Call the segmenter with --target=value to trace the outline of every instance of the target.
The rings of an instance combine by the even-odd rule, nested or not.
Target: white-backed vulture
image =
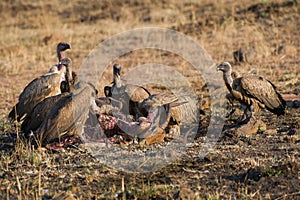
[[[91,108],[94,109],[96,105],[95,100],[95,96],[96,92],[95,87],[88,83],[80,82],[75,85],[75,89],[73,93],[64,97],[59,99],[52,107],[49,113],[43,122],[39,127],[36,132],[37,137],[43,145],[47,144],[57,139],[67,136],[80,135],[83,131],[83,127],[88,117]]]
[[[60,84],[65,78],[66,67],[62,67],[60,70],[52,73],[48,73],[37,78],[32,81],[27,85],[19,96],[19,101],[13,108],[9,114],[9,118],[12,120],[16,120],[21,121],[24,116],[29,113],[30,113],[33,108],[40,102],[44,99],[51,96],[57,95],[61,93],[60,86]]]
[[[49,72],[37,78],[32,81],[27,85],[19,96],[18,100],[19,100],[17,104],[13,107],[8,116],[10,120],[14,120],[21,121],[25,115],[29,113],[36,105],[44,99],[48,97],[56,95],[61,93],[60,85],[63,80],[65,80],[65,76],[66,70],[65,66],[62,64],[57,65],[50,68]],[[70,44],[60,42],[57,46],[56,50],[59,62],[66,56],[63,53],[65,50],[70,49]]]
[[[69,90],[57,95],[46,98],[37,104],[28,115],[26,115],[23,122],[22,121],[21,129],[24,133],[29,134],[31,130],[32,131],[34,132],[40,125],[42,123],[49,113],[53,105],[62,98],[67,98],[67,97],[74,89],[74,85],[67,80],[72,80],[72,77],[70,77],[71,73],[70,72],[69,76],[67,71],[66,78],[66,80],[61,83],[65,82],[65,86],[63,87],[67,87],[70,89]],[[68,68],[70,67],[71,61],[69,58],[65,58],[61,59],[60,64],[64,65],[68,72]],[[72,69],[69,69],[69,73],[70,71]],[[70,90],[71,87],[71,92]]]
[[[149,129],[145,132],[139,135],[138,137],[141,138],[145,138],[157,136],[161,134],[165,135],[165,130],[169,123],[171,118],[172,113],[171,111],[172,107],[174,108],[173,104],[178,101],[178,98],[174,95],[166,93],[161,93],[157,94],[154,94],[150,96],[141,103],[139,104],[139,108],[142,108],[146,110],[147,114],[147,120],[150,124]],[[140,121],[144,122],[145,121],[144,117],[140,117],[139,120]],[[149,141],[145,143],[149,144]]]
[[[143,107],[147,112],[147,119],[151,124],[149,130],[142,134],[137,137],[145,139],[143,140],[147,145],[160,140],[161,136],[166,134],[166,129],[168,129],[168,137],[172,138],[176,134],[180,134],[180,125],[183,121],[186,124],[191,125],[197,121],[197,117],[198,109],[195,102],[188,96],[177,96],[171,93],[160,93],[158,94],[154,94],[150,96],[141,103],[140,102],[139,107]]]
[[[170,121],[172,121],[176,124],[180,124],[183,121],[188,124],[189,123],[194,123],[198,121],[197,116],[199,113],[199,109],[198,109],[196,101],[191,98],[192,97],[185,95],[187,96],[181,95],[183,96],[177,96],[172,93],[162,92],[163,93],[154,94],[150,96],[141,103],[139,104],[139,108],[144,108],[147,112],[149,115],[149,111],[154,108],[160,106],[166,105],[170,105],[170,110],[171,114],[170,117]]]
[[[145,99],[149,97],[151,95],[149,91],[145,88],[144,87],[131,84],[125,84],[121,79],[120,72],[121,74],[121,66],[118,64],[114,64],[113,69],[113,84],[110,88],[110,86],[105,86],[104,88],[104,92],[107,97],[111,97],[116,100],[120,100],[123,105],[122,106],[122,112],[136,116],[140,114],[134,109],[136,108],[136,104],[141,102]]]
[[[277,115],[284,115],[285,113],[286,102],[284,101],[282,97],[276,89],[276,87],[269,81],[261,76],[252,74],[246,74],[242,76],[239,76],[233,80],[232,75],[232,68],[229,62],[224,62],[217,67],[217,71],[223,71],[223,78],[226,86],[232,96],[233,97],[238,100],[241,104],[245,106],[244,114],[243,119],[253,116],[253,114],[261,109],[266,109],[273,113]],[[247,111],[251,111],[251,115],[247,117]]]
[[[66,76],[67,77],[65,78],[70,80],[66,80],[61,83],[61,91],[64,92],[69,92],[70,90],[70,86],[74,85],[77,81],[77,75],[72,69],[72,64],[70,61],[69,68],[67,68]],[[57,46],[57,55],[59,63],[60,63],[62,59],[67,58],[64,52],[69,49],[71,49],[70,45],[69,44],[64,42],[59,42]],[[57,66],[59,69],[59,64]]]

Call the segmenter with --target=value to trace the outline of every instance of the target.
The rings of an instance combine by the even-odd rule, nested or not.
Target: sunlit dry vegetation
[[[192,38],[206,49],[216,63],[227,61],[233,63],[233,68],[242,73],[250,72],[262,75],[274,83],[281,93],[299,94],[300,82],[300,6],[298,1],[272,0],[273,1],[248,0],[240,2],[229,0],[211,1],[207,0],[197,1],[162,1],[108,0],[91,2],[78,0],[72,1],[52,1],[30,0],[23,1],[5,0],[0,2],[0,72],[1,76],[0,87],[0,199],[157,199],[295,199],[300,197],[300,156],[299,152],[300,132],[300,122],[299,108],[288,108],[286,116],[278,118],[266,112],[261,116],[269,128],[261,133],[253,135],[235,135],[231,133],[223,134],[214,149],[203,160],[197,157],[199,145],[203,139],[201,134],[187,153],[172,164],[156,172],[145,174],[133,174],[117,171],[101,164],[85,150],[82,144],[50,151],[44,148],[33,146],[23,139],[18,124],[12,124],[5,118],[17,99],[19,94],[32,79],[48,71],[49,67],[57,63],[55,48],[58,42],[65,41],[71,44],[71,50],[67,55],[72,59],[75,70],[79,70],[84,58],[102,41],[116,34],[136,28],[147,27],[163,27],[176,30]],[[148,49],[131,52],[113,61],[123,64],[124,74],[137,65],[154,62],[172,66],[187,77],[197,94],[209,101],[208,96],[204,88],[205,83],[200,74],[193,74],[193,67],[183,59],[169,52]],[[103,86],[111,82],[111,66],[109,66],[99,82],[98,89],[102,96]],[[242,48],[247,54],[247,62],[234,62],[233,52]],[[201,132],[205,132],[209,117],[204,116]],[[151,90],[162,89],[162,85]],[[216,76],[223,77],[216,72]]]

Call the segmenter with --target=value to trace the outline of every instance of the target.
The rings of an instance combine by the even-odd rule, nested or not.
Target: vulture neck
[[[226,86],[229,91],[233,91],[232,90],[233,79],[231,75],[232,71],[230,70],[228,71],[223,73],[223,78]]]
[[[121,76],[115,75],[114,76],[114,80],[113,81],[116,87],[117,88],[123,87],[122,86],[122,81],[120,77]]]
[[[63,52],[59,49],[57,49],[57,53],[58,61],[60,62],[62,58],[65,58],[65,56]]]
[[[70,92],[73,91],[74,87],[73,89],[73,81],[72,68],[73,67],[70,66],[66,67],[66,74],[65,76],[68,86],[69,84]]]
[[[66,81],[66,67],[63,65],[59,65],[60,69],[59,68],[59,73],[61,77],[61,78],[60,82],[65,81]]]

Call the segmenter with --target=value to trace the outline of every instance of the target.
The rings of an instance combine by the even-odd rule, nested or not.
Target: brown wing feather
[[[20,94],[19,99],[19,101],[24,102],[24,104],[28,104],[29,102],[36,101],[35,99],[43,99],[46,97],[59,93],[60,89],[60,85],[61,75],[58,73],[54,73],[46,76],[42,76],[36,79],[35,79],[25,87],[24,91]]]
[[[163,93],[154,94],[150,96],[144,100],[143,104],[150,106],[161,106],[163,105],[172,103],[178,101],[178,97],[175,95],[171,93],[167,93],[161,92]]]
[[[197,106],[197,102],[192,98],[189,96],[179,96],[178,99],[178,103],[175,107],[173,103],[171,103],[171,113],[172,121],[173,121],[177,124],[184,122],[185,124],[189,124],[189,125],[198,121],[199,119],[199,110]]]
[[[87,118],[90,106],[90,102],[93,95],[93,89],[89,86],[84,88],[79,92],[66,99],[64,102],[59,101],[52,109],[48,116],[42,124],[37,131],[38,136],[39,136],[43,143],[43,144],[51,142],[52,140],[60,138],[66,134],[70,135],[79,134],[78,131],[82,131],[83,125]]]
[[[55,139],[60,138],[60,136],[64,135],[66,132],[71,131],[72,126],[74,126],[74,120],[72,112],[72,98],[68,98],[64,103],[58,106],[58,105],[52,108],[50,113],[48,116],[37,130],[37,132],[38,136],[43,144],[46,144],[50,142]]]
[[[9,115],[9,118],[14,119],[15,119],[15,114],[16,112],[18,116],[18,120],[20,120],[24,115],[29,113],[39,102],[48,97],[56,95],[60,93],[60,83],[61,77],[60,73],[50,73],[52,74],[45,75],[35,79],[28,84],[20,95],[19,97],[19,101],[16,106],[16,111],[14,107]]]
[[[284,114],[285,104],[285,103],[281,96],[276,90],[275,86],[269,81],[260,76],[252,75],[247,75],[249,76],[245,76],[240,79],[240,84],[239,88],[243,95],[244,95],[252,99],[259,101],[260,105],[262,108],[262,104],[270,111],[274,113],[275,114],[280,115]]]
[[[130,84],[129,84],[125,86],[125,89],[129,96],[130,96],[130,100],[136,102],[141,102],[145,99],[149,97],[151,95],[149,91],[145,88],[143,87]]]
[[[193,99],[188,96],[177,96],[173,94],[169,93],[160,93],[152,95],[147,99],[145,99],[143,103],[141,105],[146,108],[146,110],[150,109],[146,107],[155,107],[159,106],[170,105],[171,117],[173,122],[177,124],[184,120],[184,121],[188,123],[192,123],[198,120],[197,118],[198,114],[198,109],[196,103]]]
[[[36,131],[38,128],[50,113],[51,109],[58,101],[62,101],[62,102],[66,101],[66,98],[72,94],[69,93],[63,93],[61,94],[44,99],[44,100],[37,104],[29,115],[27,115],[22,123],[21,129],[24,133],[28,133],[31,131]]]

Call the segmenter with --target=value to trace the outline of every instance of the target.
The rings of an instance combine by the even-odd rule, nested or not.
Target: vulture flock
[[[117,143],[136,140],[142,146],[165,141],[173,138],[180,134],[180,127],[186,123],[194,124],[199,120],[197,103],[192,98],[183,95],[179,97],[171,93],[165,92],[152,94],[144,87],[125,83],[121,78],[121,67],[118,63],[113,65],[113,80],[111,84],[104,87],[104,97],[97,97],[98,92],[93,84],[77,80],[76,74],[72,69],[72,60],[65,55],[66,50],[71,49],[69,44],[61,42],[57,46],[58,64],[52,66],[48,72],[30,82],[19,96],[17,104],[13,107],[8,116],[11,121],[17,121],[21,123],[21,130],[24,136],[41,145],[46,145],[56,142],[64,143],[68,138],[91,138],[98,139],[105,138],[112,142]],[[224,62],[216,68],[223,72],[223,77],[227,88],[230,92],[227,96],[229,102],[238,101],[244,106],[244,119],[252,117],[253,113],[261,109],[266,109],[277,115],[283,115],[285,111],[285,102],[272,83],[260,76],[248,74],[242,76],[232,70],[231,66],[228,62]],[[87,135],[87,130],[89,126],[99,127],[97,136]]]

